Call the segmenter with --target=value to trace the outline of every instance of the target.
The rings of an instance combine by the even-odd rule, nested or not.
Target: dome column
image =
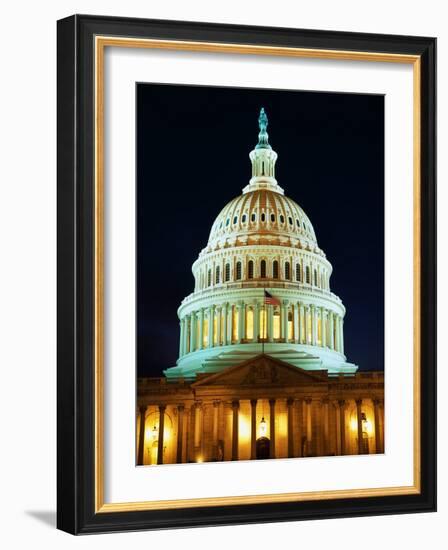
[[[209,308],[209,312],[208,317],[209,315],[208,332],[208,346],[209,348],[213,347],[213,343],[214,315],[214,306],[210,306]]]
[[[238,343],[241,343],[244,337],[245,327],[245,305],[242,301],[238,303],[238,337],[237,339]]]
[[[195,314],[193,311],[190,315],[190,352],[193,352],[195,349]]]
[[[216,309],[217,323],[217,336],[216,338],[217,342],[217,346],[220,346],[221,344],[222,339],[221,336],[222,331],[221,322],[221,307],[217,307]]]
[[[305,323],[304,332],[305,332],[304,339],[305,344],[310,344],[309,336],[310,336],[309,332],[308,327],[310,323],[309,321],[310,317],[310,307],[311,306],[307,305],[304,308],[304,319]]]
[[[227,332],[228,323],[227,314],[228,306],[226,302],[222,307],[223,315],[223,324],[222,329],[223,335],[222,339],[223,341],[223,345],[227,345],[227,336],[228,330]]]
[[[321,343],[322,347],[326,347],[326,311],[324,307],[322,307],[321,310]]]
[[[254,343],[258,342],[259,330],[259,305],[258,301],[255,301],[254,304],[253,309],[254,313],[253,318],[253,328],[254,326],[253,333],[253,341]]]
[[[294,341],[296,344],[300,342],[299,335],[299,304],[295,303],[293,307],[293,313],[294,333]]]
[[[184,318],[180,320],[180,329],[179,348],[179,357],[182,357],[184,354],[184,335],[185,327]]]
[[[199,336],[198,349],[202,349],[203,347],[203,338],[204,318],[204,309],[202,308],[200,309],[199,320]]]
[[[304,320],[304,308],[303,304],[299,304],[299,320],[298,318],[299,326],[298,334],[299,336],[299,342],[300,344],[304,343],[304,336],[303,332]]]
[[[343,319],[344,318],[340,317],[340,350],[343,355],[344,353],[344,345],[343,328]]]
[[[334,350],[334,316],[333,312],[329,311],[329,347]]]
[[[282,302],[281,313],[281,337],[284,342],[288,342],[288,307],[289,301],[287,300],[283,300]]]
[[[317,313],[316,308],[312,303],[311,308],[311,342],[313,346],[316,346],[317,340]]]

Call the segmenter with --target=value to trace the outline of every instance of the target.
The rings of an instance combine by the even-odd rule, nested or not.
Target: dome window
[[[231,219],[227,218],[226,223],[226,227],[229,226],[230,220]]]
[[[265,222],[265,213],[262,213],[261,216],[261,222]]]
[[[274,223],[275,221],[275,214],[272,213],[271,216],[271,222]]]
[[[215,284],[219,284],[220,280],[220,265],[216,266],[215,275]]]
[[[283,224],[285,220],[283,215],[280,215],[280,222]]]
[[[288,219],[289,225],[293,225],[293,221],[292,217],[288,217]]]
[[[211,285],[211,278],[212,272],[211,274],[211,269],[208,269],[207,276],[207,286],[210,287]]]
[[[248,263],[248,279],[253,279],[254,277],[254,263],[251,259]]]
[[[219,226],[219,229],[221,229],[223,224],[222,220]]]
[[[278,279],[279,277],[279,265],[277,260],[274,260],[273,265],[273,277],[274,279]]]
[[[305,274],[306,276],[306,283],[309,284],[311,283],[311,279],[310,268],[309,266],[306,266]]]
[[[245,223],[247,218],[246,214],[245,213],[242,217],[242,223]]]
[[[241,261],[238,261],[236,264],[236,278],[237,280],[241,280],[242,276],[242,265]]]
[[[285,279],[290,280],[291,275],[290,270],[290,264],[291,263],[287,262],[285,264]]]
[[[225,282],[228,282],[230,279],[230,265],[228,262],[225,266]]]
[[[256,214],[254,213],[252,213],[251,217],[251,221],[254,222],[256,221]]]
[[[297,228],[298,226],[300,229],[300,223],[299,219],[296,219]]]
[[[237,223],[238,219],[237,215],[236,217],[235,215],[233,219],[233,224],[235,225]]]
[[[266,278],[266,262],[265,260],[261,260],[260,267],[260,274],[261,278]]]
[[[318,278],[317,271],[315,268],[314,273],[314,285],[317,286],[318,286]]]
[[[301,267],[300,263],[297,263],[296,266],[296,281],[300,282],[302,277],[301,276]]]

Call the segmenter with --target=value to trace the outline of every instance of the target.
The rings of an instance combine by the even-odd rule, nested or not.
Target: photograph
[[[306,459],[325,456],[385,454],[384,381],[384,213],[385,95],[167,84],[138,82],[136,86],[136,386],[135,459],[138,466],[272,459]]]

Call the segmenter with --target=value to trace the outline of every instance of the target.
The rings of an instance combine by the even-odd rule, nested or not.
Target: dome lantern
[[[267,132],[268,118],[264,108],[261,108],[258,120],[260,131],[258,135],[258,142],[254,149],[251,151],[249,156],[252,164],[252,177],[248,185],[243,189],[243,193],[247,193],[259,189],[267,189],[284,195],[283,189],[279,186],[275,177],[275,165],[278,155],[272,148],[268,141],[269,137]]]

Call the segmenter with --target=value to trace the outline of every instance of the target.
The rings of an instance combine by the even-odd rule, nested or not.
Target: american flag
[[[279,300],[273,296],[268,292],[265,289],[264,294],[264,304],[267,304],[276,306],[280,306],[280,300]]]

